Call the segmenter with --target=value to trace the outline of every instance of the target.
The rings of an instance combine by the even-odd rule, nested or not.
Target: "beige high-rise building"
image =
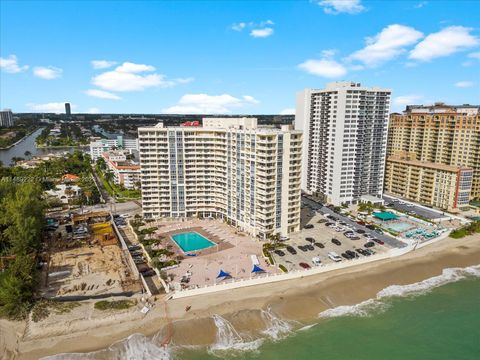
[[[456,211],[468,205],[471,191],[473,172],[471,168],[434,163],[414,160],[415,154],[396,153],[397,155],[388,157],[385,178],[385,192],[395,195],[407,198],[416,202],[427,204],[449,211]]]
[[[280,128],[257,126],[257,118],[205,118],[202,126],[164,127],[161,122],[154,127],[139,127],[139,140],[143,213],[146,218],[169,217],[218,217],[227,219],[234,225],[261,239],[265,239],[274,234],[286,235],[300,229],[301,172],[302,132],[293,130],[288,125]]]
[[[452,166],[457,169],[470,167],[473,171],[470,199],[480,198],[480,106],[463,105],[459,106],[446,105],[441,102],[431,106],[408,106],[402,114],[392,114],[390,118],[387,152],[387,169],[393,167],[392,163],[403,153],[409,153],[409,159],[430,163],[427,168],[431,169],[435,167],[442,170],[442,165]],[[398,171],[392,175],[391,181],[396,182],[406,181],[402,172]],[[405,190],[404,194],[396,194],[409,198],[409,191]],[[388,191],[387,183],[384,190]]]

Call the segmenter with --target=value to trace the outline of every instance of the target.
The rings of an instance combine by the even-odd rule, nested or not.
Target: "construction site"
[[[46,241],[47,247],[43,254],[42,274],[40,292],[40,296],[47,298],[66,299],[79,299],[98,298],[119,295],[129,295],[143,291],[141,282],[131,269],[127,258],[128,251],[123,250],[112,226],[109,213],[102,211],[78,215],[74,215],[67,221],[59,225],[57,229],[48,233]]]

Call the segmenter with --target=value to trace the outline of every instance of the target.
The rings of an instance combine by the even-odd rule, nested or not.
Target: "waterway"
[[[27,151],[31,152],[31,156],[64,153],[68,152],[71,153],[76,149],[85,150],[85,147],[78,147],[70,146],[72,147],[52,148],[37,148],[35,145],[35,140],[42,132],[43,128],[40,128],[35,131],[29,135],[24,138],[15,145],[8,149],[0,150],[0,160],[4,166],[11,166],[12,158],[17,157],[26,158],[25,153]]]

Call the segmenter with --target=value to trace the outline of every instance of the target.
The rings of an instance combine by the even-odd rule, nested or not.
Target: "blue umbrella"
[[[264,270],[257,265],[254,265],[253,270],[252,268],[252,273],[266,272],[264,271],[266,270]]]
[[[231,277],[231,275],[229,273],[222,270],[221,269],[217,277],[218,278],[222,278]]]

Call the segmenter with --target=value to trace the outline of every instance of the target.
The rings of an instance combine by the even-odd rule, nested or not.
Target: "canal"
[[[85,150],[87,147],[73,147],[51,148],[37,148],[35,145],[35,140],[42,132],[43,128],[39,128],[31,134],[26,137],[18,143],[10,148],[4,150],[0,150],[0,160],[4,166],[11,166],[12,158],[16,157],[27,158],[24,153],[28,151],[32,154],[29,156],[44,155],[69,152],[72,153],[76,149]]]

